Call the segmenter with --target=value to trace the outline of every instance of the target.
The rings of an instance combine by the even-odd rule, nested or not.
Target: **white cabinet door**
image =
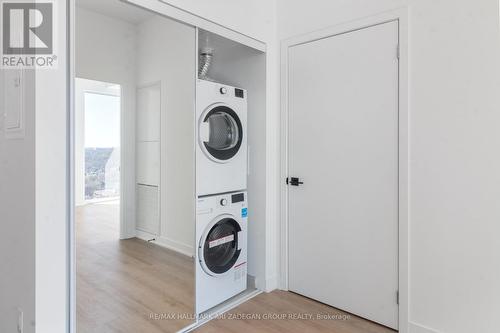
[[[397,55],[398,22],[391,22],[295,46],[289,49],[289,177],[299,177],[303,184],[288,187],[289,197],[289,289],[298,293],[393,328],[398,328],[398,308],[396,294],[398,287],[398,63]]]
[[[156,186],[141,185],[137,185],[137,229],[147,232],[153,235],[159,235],[160,231],[160,222],[159,195],[159,188]]]
[[[137,141],[160,141],[160,130],[161,108],[161,85],[158,84],[137,88]]]
[[[145,86],[137,89],[137,98],[136,127],[137,131],[136,138],[136,153],[137,211],[137,229],[155,235],[159,235],[160,231],[160,200],[161,190],[160,186],[161,162],[161,83]]]
[[[137,183],[142,184],[160,186],[160,170],[161,150],[160,146],[161,100],[161,84],[156,84],[143,87],[137,89],[137,150],[136,154],[137,164]]]
[[[159,186],[160,184],[160,142],[138,142],[136,155],[137,161],[137,183],[141,184]]]

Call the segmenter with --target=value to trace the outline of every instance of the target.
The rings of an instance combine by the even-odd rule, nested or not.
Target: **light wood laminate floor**
[[[174,252],[138,239],[119,240],[119,205],[115,202],[76,207],[77,298],[77,333],[108,333],[112,332],[137,333],[175,332],[193,322],[184,314],[192,314],[194,310],[194,265],[192,259]],[[150,314],[181,313],[181,319],[153,320]]]
[[[109,332],[140,333],[174,332],[190,324],[191,320],[173,320],[169,318],[151,318],[149,314],[163,314],[174,313],[179,314],[192,313],[194,304],[194,278],[193,263],[191,259],[162,248],[137,239],[118,241],[118,204],[96,204],[77,208],[77,333],[105,333]],[[276,291],[268,294],[261,294],[229,312],[219,319],[214,320],[197,329],[196,332],[203,333],[304,332],[359,333],[395,333],[392,330],[293,293],[280,291]]]
[[[220,318],[210,321],[195,331],[199,333],[234,333],[238,332],[253,333],[262,332],[305,333],[327,332],[334,333],[392,333],[396,331],[341,311],[326,305],[290,292],[275,291],[267,294],[261,294],[234,309]]]

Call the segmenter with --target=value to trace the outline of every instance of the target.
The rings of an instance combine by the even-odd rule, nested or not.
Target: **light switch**
[[[19,70],[10,69],[4,71],[4,126],[6,137],[18,137],[23,134],[24,126],[24,84],[25,86],[23,71]]]

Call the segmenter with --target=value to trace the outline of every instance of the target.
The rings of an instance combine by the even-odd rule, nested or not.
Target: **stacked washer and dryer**
[[[196,239],[196,311],[198,315],[242,292],[247,288],[247,173],[248,169],[247,142],[247,95],[245,90],[238,88],[205,80],[198,79],[196,87],[196,177],[197,199]]]

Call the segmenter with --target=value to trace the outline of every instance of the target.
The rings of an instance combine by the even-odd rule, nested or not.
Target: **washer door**
[[[237,221],[232,217],[228,215],[224,215],[217,218],[210,224],[202,237],[199,247],[199,253],[200,263],[204,271],[210,275],[221,275],[226,273],[234,266],[238,259],[241,251],[239,248],[239,236],[242,229]]]
[[[202,117],[199,130],[200,144],[202,149],[209,158],[220,163],[226,163],[236,155],[240,149],[244,135],[241,122],[236,112],[228,106],[219,104],[207,109]]]

